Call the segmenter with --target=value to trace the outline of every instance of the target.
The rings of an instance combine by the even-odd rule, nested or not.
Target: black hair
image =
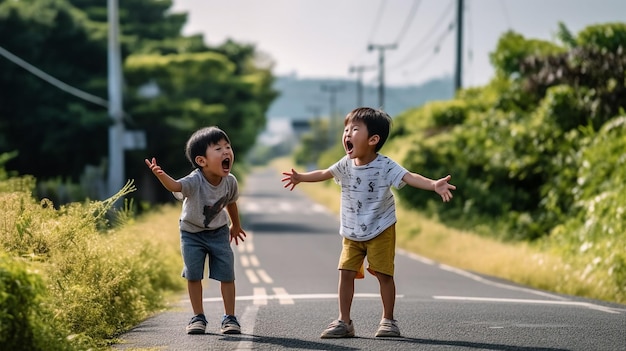
[[[193,133],[187,142],[185,152],[186,157],[191,163],[194,168],[201,168],[195,161],[196,156],[205,156],[207,148],[212,145],[216,144],[223,140],[230,144],[230,139],[224,131],[217,127],[213,126],[200,129]]]
[[[344,125],[346,125],[352,121],[356,121],[363,122],[366,126],[368,130],[368,137],[375,135],[379,135],[379,141],[375,147],[375,151],[378,152],[382,147],[386,141],[389,135],[392,122],[391,118],[387,113],[382,110],[368,107],[359,107],[347,114],[344,121]]]

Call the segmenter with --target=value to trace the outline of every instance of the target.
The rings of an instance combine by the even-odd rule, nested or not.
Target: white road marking
[[[252,266],[257,267],[260,265],[259,261],[256,255],[250,255],[250,264],[251,262]]]
[[[266,305],[268,304],[267,295],[266,289],[262,287],[255,287],[253,290],[253,298],[254,296],[253,303],[255,305]]]
[[[434,299],[441,300],[471,301],[485,302],[508,303],[540,304],[555,305],[561,305],[583,307],[613,314],[620,314],[620,312],[614,309],[607,307],[585,302],[569,301],[540,300],[532,299],[523,299],[501,298],[465,297],[461,296],[433,296]]]
[[[250,253],[254,252],[254,244],[251,242],[246,242],[246,244],[244,246],[246,252]]]
[[[280,287],[274,287],[273,290],[276,297],[278,298],[281,305],[288,304],[292,304],[296,303],[294,301],[284,288]]]
[[[263,296],[270,300],[280,300],[280,298],[285,298],[288,296],[290,299],[297,300],[305,299],[309,300],[314,299],[338,299],[337,293],[329,293],[327,294],[289,294],[286,296],[284,295],[269,295]],[[380,294],[376,293],[355,293],[353,298],[375,298],[380,299]],[[253,301],[259,297],[251,294],[251,296],[237,296],[236,299],[238,301]],[[223,302],[221,297],[215,297],[211,298],[204,298],[203,301],[206,302]],[[395,296],[398,298],[404,298],[404,295],[400,294]]]
[[[313,212],[322,213],[329,213],[329,212],[325,206],[318,204],[314,204],[311,209],[312,209]]]
[[[249,256],[243,255],[240,256],[241,264],[244,267],[249,267],[250,265],[250,261],[248,257]]]
[[[256,284],[260,282],[259,278],[256,275],[252,269],[246,269],[245,271],[246,275],[251,283],[254,284]]]
[[[239,319],[241,324],[241,340],[237,345],[236,350],[252,350],[253,348],[254,336],[252,336],[254,331],[255,323],[257,314],[259,310],[259,306],[255,305],[250,305],[246,307],[244,312]]]
[[[264,283],[271,284],[273,283],[273,279],[267,274],[265,270],[261,269],[257,269],[257,274],[261,279]]]
[[[287,202],[280,202],[277,207],[283,212],[290,213],[288,212],[293,212],[293,206],[291,203]]]
[[[436,262],[413,253],[409,253],[398,248],[397,252],[402,255],[426,264],[438,266],[439,268],[465,277],[484,284],[501,288],[506,289],[520,291],[562,301],[568,301],[569,299],[564,297],[528,288],[521,287],[508,284],[491,281],[482,277],[460,269],[442,264],[436,263]]]

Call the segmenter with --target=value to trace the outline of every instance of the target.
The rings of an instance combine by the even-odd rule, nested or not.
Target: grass
[[[612,296],[608,295],[592,282],[579,279],[577,272],[583,271],[584,267],[572,267],[570,262],[565,262],[560,256],[553,254],[547,249],[524,242],[512,243],[500,241],[466,231],[451,228],[433,219],[427,218],[414,209],[407,208],[397,201],[397,212],[398,222],[396,226],[398,248],[432,259],[440,263],[481,274],[489,275],[543,290],[605,300],[615,302]],[[339,212],[340,187],[332,181],[301,184],[293,191],[300,191],[335,213]],[[270,166],[282,171],[293,167],[293,162],[287,158],[274,160]]]

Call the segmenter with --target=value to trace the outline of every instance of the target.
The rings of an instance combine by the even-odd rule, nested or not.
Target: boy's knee
[[[394,276],[383,273],[374,271],[375,275],[379,281],[384,282],[390,282],[394,280]]]

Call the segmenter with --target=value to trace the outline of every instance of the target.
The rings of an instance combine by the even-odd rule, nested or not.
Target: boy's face
[[[369,132],[365,123],[358,121],[350,121],[345,126],[342,141],[343,139],[343,145],[347,155],[352,159],[360,159],[369,157],[373,154],[375,154],[374,150],[379,138],[378,135],[368,136]]]
[[[234,161],[234,154],[230,144],[226,140],[222,139],[218,143],[209,145],[206,150],[205,156],[197,156],[196,161],[202,168],[203,173],[208,177],[221,178],[227,176],[231,171]]]

